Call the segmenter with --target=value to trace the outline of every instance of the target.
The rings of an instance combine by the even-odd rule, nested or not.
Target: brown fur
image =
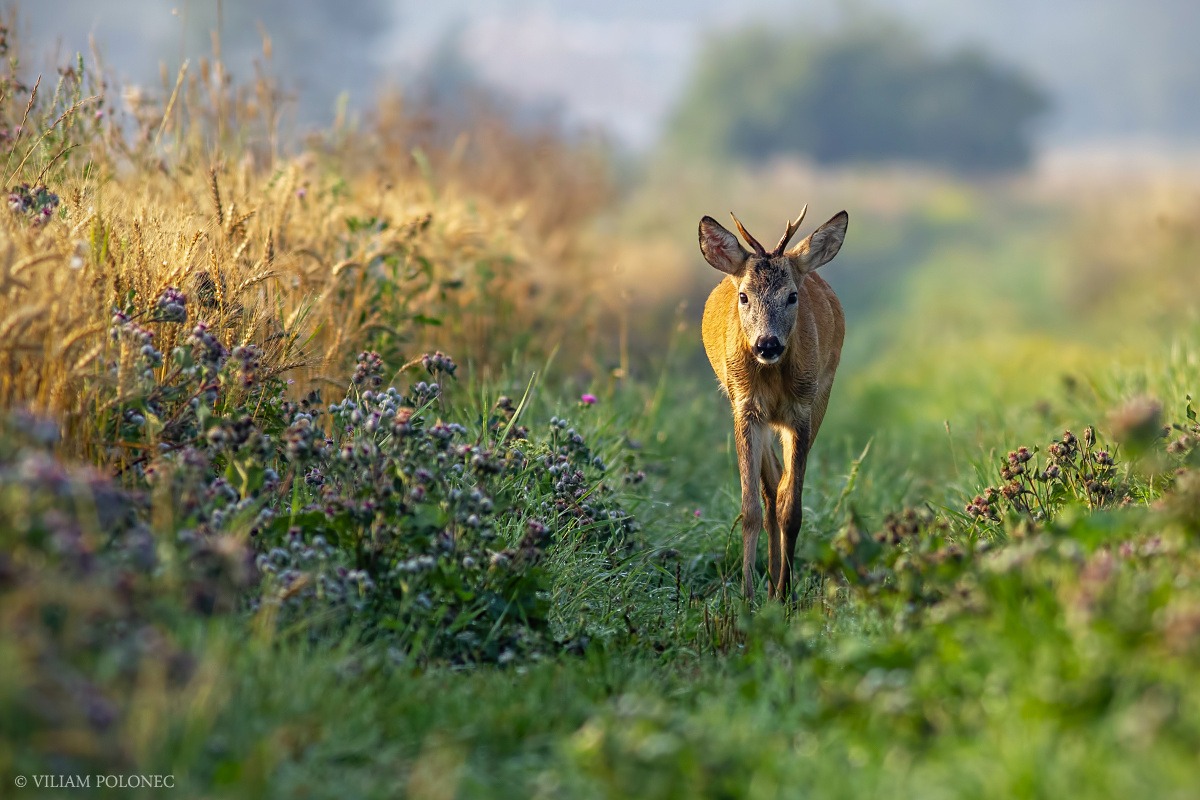
[[[835,294],[827,282],[813,271],[836,255],[845,232],[846,218],[843,211],[787,253],[776,252],[759,256],[735,251],[721,233],[733,237],[709,217],[701,221],[701,249],[712,265],[730,274],[709,295],[704,311],[702,333],[706,353],[716,375],[731,402],[742,492],[743,574],[745,596],[752,598],[758,537],[765,524],[768,535],[769,597],[789,598],[796,542],[802,523],[802,491],[808,453],[825,415],[844,337],[844,314]],[[739,311],[739,292],[751,293],[766,286],[767,274],[777,287],[781,281],[794,281],[798,302],[770,309],[774,315],[796,313],[782,356],[775,363],[765,364],[757,358]],[[783,457],[781,464],[771,445],[770,430],[780,435]],[[766,503],[765,519],[759,497]]]

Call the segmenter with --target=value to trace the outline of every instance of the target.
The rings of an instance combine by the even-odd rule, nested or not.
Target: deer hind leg
[[[811,447],[817,436],[827,409],[830,398],[832,386],[832,379],[818,391],[817,396],[814,401],[810,414],[810,424],[809,447]]]
[[[778,458],[767,442],[764,446],[762,462],[762,491],[765,509],[765,528],[768,539],[768,597],[773,598],[780,578],[781,562],[781,535],[777,509],[777,498],[782,469]]]

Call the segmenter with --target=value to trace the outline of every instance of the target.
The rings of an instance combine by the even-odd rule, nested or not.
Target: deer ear
[[[803,274],[817,269],[832,260],[838,253],[844,241],[848,223],[848,215],[846,211],[841,211],[786,253],[793,266]]]
[[[750,254],[741,245],[735,236],[710,216],[705,216],[700,220],[698,233],[700,249],[707,262],[719,271],[732,275],[740,271]]]

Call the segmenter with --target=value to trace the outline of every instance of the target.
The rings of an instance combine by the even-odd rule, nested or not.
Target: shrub
[[[153,506],[140,519],[154,519],[157,538],[167,537],[189,608],[202,614],[227,613],[247,606],[314,637],[353,625],[368,638],[390,638],[398,651],[422,659],[509,660],[554,646],[547,615],[547,583],[539,565],[547,548],[580,536],[619,551],[637,526],[604,484],[606,466],[573,427],[556,417],[541,437],[518,423],[516,406],[504,397],[476,432],[448,419],[441,381],[453,380],[458,366],[440,351],[403,364],[398,374],[419,370],[430,379],[413,380],[404,391],[385,385],[384,362],[377,352],[361,352],[344,397],[326,406],[316,390],[297,401],[287,399],[287,382],[267,368],[257,345],[226,347],[214,326],[189,319],[191,305],[181,291],[168,287],[147,307],[114,312],[110,334],[121,354],[108,367],[125,391],[105,404],[99,425],[110,461],[128,484],[146,492]],[[167,355],[157,348],[159,338],[177,342]]]

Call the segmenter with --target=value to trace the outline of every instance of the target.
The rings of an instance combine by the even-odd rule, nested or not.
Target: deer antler
[[[795,234],[804,218],[807,210],[807,205],[806,203],[799,215],[794,222],[788,222],[784,234],[771,254],[772,258],[782,255],[784,251],[791,239]]]
[[[757,255],[764,258],[768,255],[764,248],[744,227],[732,211],[730,213],[736,226],[743,238],[754,250]]]

